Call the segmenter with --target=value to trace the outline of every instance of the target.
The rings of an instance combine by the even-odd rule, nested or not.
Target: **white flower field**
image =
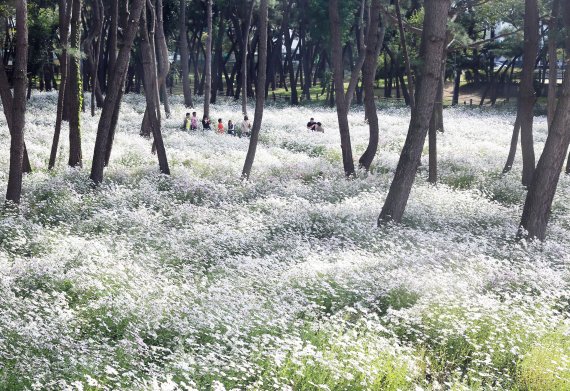
[[[330,108],[269,106],[265,111],[258,150],[249,182],[240,179],[249,139],[178,129],[186,111],[179,100],[173,101],[173,115],[162,126],[172,176],[160,175],[150,141],[138,136],[145,105],[144,96],[125,96],[111,159],[103,184],[95,190],[88,182],[98,117],[82,116],[84,169],[67,169],[67,124],[63,130],[56,171],[46,170],[55,122],[56,94],[36,93],[31,98],[26,116],[26,140],[34,173],[25,177],[20,213],[6,208],[0,212],[0,390],[570,390],[570,176],[561,176],[545,243],[515,240],[526,192],[520,183],[520,150],[512,173],[502,176],[515,115],[480,109],[445,109],[445,132],[438,139],[440,184],[427,184],[427,148],[401,225],[375,226],[408,129],[409,110],[392,107],[379,109],[380,145],[370,173],[358,172],[357,179],[347,180],[343,174],[336,112]],[[349,117],[355,160],[365,150],[369,138],[362,108],[354,108]],[[0,120],[0,194],[6,191],[10,141],[4,115]],[[212,119],[240,121],[240,103],[213,105]],[[546,118],[535,117],[535,141],[539,153],[546,137]],[[311,116],[324,124],[325,134],[308,132],[304,126]]]

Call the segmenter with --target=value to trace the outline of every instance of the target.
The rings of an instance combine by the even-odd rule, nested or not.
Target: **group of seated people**
[[[216,130],[218,134],[228,134],[241,137],[242,136],[249,137],[251,134],[251,124],[247,115],[245,115],[240,127],[236,126],[230,119],[225,128],[221,117],[218,120]],[[186,113],[183,124],[181,128],[190,131],[194,131],[198,130],[198,120],[196,112],[192,112],[192,116],[190,113]],[[307,129],[312,131],[324,133],[324,129],[321,122],[317,122],[311,117],[310,120],[307,124]],[[208,116],[204,115],[201,121],[202,131],[211,130],[211,122]]]
[[[218,134],[228,134],[241,137],[242,136],[249,137],[251,133],[251,124],[246,114],[240,126],[238,127],[230,120],[229,120],[225,129],[222,118],[219,118],[217,123],[216,130]],[[190,113],[186,113],[183,125],[181,128],[190,131],[190,130],[194,131],[198,130],[198,119],[195,111],[190,116]],[[211,122],[208,116],[204,115],[201,121],[202,131],[211,130]]]
[[[324,133],[324,129],[322,126],[321,122],[315,122],[314,118],[310,118],[310,120],[307,124],[307,129],[318,132]]]

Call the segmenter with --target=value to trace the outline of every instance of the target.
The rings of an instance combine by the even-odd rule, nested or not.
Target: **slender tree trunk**
[[[62,51],[60,58],[60,87],[58,93],[58,103],[56,113],[56,119],[55,128],[48,167],[51,171],[55,165],[61,129],[62,120],[64,108],[65,95],[67,91],[67,79],[69,68],[68,63],[69,55],[67,49],[69,42],[69,26],[71,18],[71,11],[74,0],[60,0],[60,36]]]
[[[533,81],[535,59],[538,51],[539,27],[539,17],[537,0],[525,0],[524,43],[524,58],[519,89],[521,136],[521,142],[523,162],[522,184],[526,186],[530,185],[535,167],[535,158],[533,140],[533,112],[536,96]]]
[[[27,0],[17,0],[16,5],[16,49],[14,65],[13,80],[14,92],[12,102],[12,126],[10,146],[10,163],[6,199],[8,201],[16,204],[20,203],[22,188],[24,145],[24,134],[26,103],[27,70],[28,50],[27,2]]]
[[[113,88],[109,84],[115,71],[117,59],[118,30],[119,22],[119,0],[111,0],[110,20],[109,43],[108,58],[107,88]]]
[[[297,91],[296,86],[295,72],[294,68],[292,50],[292,31],[289,29],[287,29],[284,34],[285,38],[285,42],[287,67],[289,76],[289,80],[291,92],[291,105],[297,105],[299,104]],[[290,11],[293,0],[289,0],[288,8]],[[290,12],[288,12],[283,15],[289,19]]]
[[[123,87],[129,62],[131,48],[138,28],[142,8],[145,0],[133,0],[130,16],[128,20],[128,24],[124,30],[123,41],[124,43],[119,51],[114,72],[111,79],[101,115],[98,127],[93,157],[92,168],[90,178],[95,184],[100,184],[103,179],[103,174],[107,144],[111,128],[113,113],[117,105],[120,107],[120,92]]]
[[[419,75],[415,109],[413,110],[408,133],[390,189],[378,220],[379,225],[384,221],[391,221],[400,222],[404,212],[420,161],[422,151],[436,99],[437,89],[441,78],[442,56],[446,43],[446,31],[447,19],[450,6],[450,0],[425,0],[425,13],[420,51],[420,56],[423,60]]]
[[[265,94],[264,90],[265,88],[267,64],[267,49],[268,9],[268,0],[260,0],[259,17],[259,29],[260,33],[259,44],[259,67],[256,88],[256,104],[254,118],[254,122],[252,127],[249,146],[246,158],[242,172],[242,178],[248,179],[250,175],[254,159],[260,131],[261,127],[264,107]]]
[[[186,0],[180,0],[179,37],[179,41],[181,64],[182,81],[184,98],[184,105],[189,108],[193,106],[189,75],[189,56],[186,21]]]
[[[206,0],[207,6],[207,33],[205,53],[205,79],[204,102],[204,115],[209,117],[210,99],[211,94],[212,78],[212,35],[213,31],[212,24],[212,0]]]
[[[358,41],[360,42],[359,49],[359,55],[357,59],[356,63],[351,72],[351,76],[347,90],[346,95],[346,108],[347,112],[350,111],[350,108],[352,101],[358,82],[360,73],[362,69],[365,59],[366,54],[366,50],[364,40],[364,32],[363,17],[365,5],[365,0],[361,1],[360,19],[359,17],[360,26],[358,30],[360,35]]]
[[[154,7],[156,16],[155,21],[155,38],[154,42],[158,71],[158,78],[159,92],[164,106],[166,118],[170,118],[170,108],[166,84],[166,80],[170,69],[170,65],[168,57],[168,49],[164,29],[163,4],[163,0],[156,0],[156,6]]]
[[[560,4],[559,0],[553,0],[552,5],[552,10],[548,25],[548,51],[549,73],[549,82],[547,100],[547,116],[549,128],[551,126],[556,107],[557,68],[557,27],[557,16],[560,10]]]
[[[146,102],[147,104],[146,111],[151,127],[154,140],[153,146],[156,150],[158,158],[160,171],[164,174],[170,174],[166,153],[161,132],[161,123],[159,93],[157,69],[157,63],[155,55],[154,41],[154,27],[149,35],[148,29],[147,14],[145,7],[143,7],[140,20],[140,31],[141,51],[144,73],[143,81],[144,85]],[[151,14],[152,19],[151,26],[156,26],[156,13],[149,0],[147,0],[147,7]]]
[[[69,88],[70,96],[68,101],[70,106],[69,109],[69,156],[68,165],[72,167],[82,166],[81,129],[82,91],[82,79],[79,56],[81,36],[81,9],[82,7],[81,0],[73,0],[71,20],[71,47],[74,53],[71,57],[69,73]]]
[[[331,48],[333,68],[337,114],[341,141],[341,146],[345,176],[350,177],[355,176],[355,171],[353,159],[348,118],[347,102],[344,89],[344,77],[341,34],[341,22],[338,7],[338,0],[329,0],[329,13],[331,37]]]
[[[503,169],[503,173],[508,173],[511,169],[514,162],[517,147],[521,124],[520,120],[519,113],[517,113],[510,145],[509,153],[505,165]]]
[[[251,0],[251,4],[245,17],[246,21],[245,20],[244,27],[242,33],[242,40],[243,38],[242,48],[241,78],[242,109],[242,113],[246,116],[247,112],[247,61],[248,55],[249,33],[250,28],[252,20],[253,12],[255,1]]]
[[[369,142],[367,148],[359,160],[359,164],[368,171],[376,154],[379,138],[379,128],[374,89],[374,85],[379,53],[383,44],[385,30],[384,26],[380,27],[380,18],[381,0],[372,0],[370,11],[370,20],[368,30],[366,36],[366,55],[362,70],[362,81],[364,93],[364,103],[365,113],[369,126]]]
[[[91,72],[91,115],[95,117],[95,112],[96,102],[101,98],[97,98],[97,95],[100,91],[97,74],[98,74],[101,45],[103,38],[103,29],[104,7],[102,0],[93,0],[93,16],[94,20],[93,27],[96,31],[95,36],[97,41],[93,46],[93,61]]]
[[[395,0],[396,14],[397,16],[398,26],[400,37],[400,43],[404,59],[404,64],[406,69],[406,73],[408,80],[408,90],[410,102],[410,107],[414,107],[415,103],[414,94],[414,86],[412,73],[410,63],[405,37],[405,33],[403,25],[400,7],[399,0]]]
[[[224,64],[223,59],[223,40],[225,31],[224,22],[224,16],[222,12],[220,12],[217,31],[215,47],[214,70],[214,78],[212,83],[210,103],[216,103],[217,95],[222,85],[223,69]]]

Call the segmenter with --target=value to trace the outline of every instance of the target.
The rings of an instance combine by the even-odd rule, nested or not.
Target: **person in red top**
[[[218,133],[223,134],[225,133],[224,124],[223,126],[222,118],[219,118],[217,127]]]

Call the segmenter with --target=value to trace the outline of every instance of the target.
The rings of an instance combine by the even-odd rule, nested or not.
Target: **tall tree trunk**
[[[404,59],[404,63],[408,80],[408,90],[410,102],[410,106],[413,110],[415,104],[414,93],[414,86],[412,74],[405,36],[405,33],[403,25],[400,7],[399,0],[395,0],[396,13],[397,17],[399,33],[400,35],[400,43]]]
[[[284,33],[285,39],[286,56],[288,75],[289,73],[289,80],[291,92],[291,105],[297,105],[299,104],[297,91],[296,86],[295,72],[294,68],[292,50],[292,42],[293,42],[291,29],[288,28]],[[293,0],[289,0],[288,9],[290,10]],[[283,15],[289,19],[289,12]]]
[[[348,113],[344,88],[344,77],[341,33],[341,23],[338,6],[338,0],[329,0],[329,14],[331,37],[331,48],[333,68],[337,114],[341,141],[341,146],[345,176],[350,177],[355,176],[355,171],[353,159],[348,120]]]
[[[159,92],[164,106],[166,118],[170,118],[170,108],[166,84],[166,80],[170,69],[170,65],[168,57],[168,49],[164,29],[163,0],[156,0],[156,6],[154,7],[156,16],[155,21],[155,38],[154,43],[157,63]]]
[[[362,81],[364,93],[364,101],[365,115],[368,121],[369,127],[369,142],[365,151],[359,160],[359,164],[368,171],[376,154],[379,138],[379,128],[375,97],[374,85],[379,53],[383,44],[385,29],[383,25],[380,29],[380,18],[381,0],[372,0],[370,11],[370,20],[368,30],[366,36],[366,55],[362,70]]]
[[[360,18],[358,19],[360,23],[360,27],[356,29],[359,31],[359,40],[360,44],[358,49],[359,53],[356,63],[351,72],[351,76],[347,90],[346,95],[346,106],[347,113],[350,109],[351,104],[358,82],[360,73],[362,69],[365,59],[366,54],[366,50],[364,40],[364,32],[363,17],[365,5],[365,0],[361,2]]]
[[[69,67],[68,63],[69,55],[67,49],[69,42],[69,26],[71,18],[71,11],[74,0],[60,0],[59,6],[60,8],[60,36],[62,51],[60,58],[60,87],[58,93],[58,101],[56,113],[56,119],[55,128],[48,167],[48,169],[52,169],[55,166],[63,116],[65,97],[67,90],[67,78],[69,71]]]
[[[247,113],[247,65],[249,37],[249,32],[252,20],[253,12],[255,1],[251,0],[251,4],[245,17],[245,21],[242,32],[242,37],[243,41],[242,46],[241,78],[242,109],[242,114],[246,115]]]
[[[73,0],[71,20],[71,31],[70,42],[73,53],[71,57],[69,73],[69,90],[70,94],[69,105],[69,156],[68,165],[72,167],[82,166],[81,131],[81,120],[82,100],[83,96],[82,91],[82,79],[79,54],[80,50],[81,32],[81,9],[82,7],[81,0]]]
[[[102,0],[93,0],[93,20],[94,18],[93,28],[96,30],[95,35],[97,42],[93,44],[94,47],[92,51],[93,55],[92,61],[91,78],[91,115],[95,116],[96,101],[100,101],[100,97],[97,97],[97,94],[101,94],[98,81],[99,79],[97,75],[98,74],[100,53],[103,39],[103,29],[104,7]]]
[[[535,60],[538,50],[539,28],[539,17],[537,0],[525,0],[524,41],[524,57],[519,90],[521,134],[521,142],[523,162],[522,183],[525,186],[530,185],[535,167],[535,158],[533,140],[533,113],[534,105],[536,100],[533,82]]]
[[[107,144],[111,130],[112,120],[113,114],[116,106],[120,107],[120,92],[123,87],[129,62],[131,48],[138,28],[142,8],[145,0],[133,0],[131,11],[127,26],[124,30],[123,41],[124,43],[119,51],[114,72],[111,79],[99,122],[93,157],[90,179],[96,184],[100,184],[103,179],[103,174]]]
[[[549,82],[547,100],[547,117],[549,128],[551,126],[556,107],[557,68],[557,27],[557,16],[560,10],[560,4],[559,0],[553,0],[552,5],[552,10],[548,25],[548,51],[549,73]]]
[[[109,84],[115,71],[117,59],[118,30],[119,26],[119,0],[111,0],[110,21],[109,39],[108,60],[107,89],[112,88]]]
[[[265,95],[265,88],[267,64],[267,49],[268,9],[268,0],[260,0],[259,17],[259,29],[260,33],[259,44],[259,67],[256,88],[256,104],[254,116],[254,122],[252,127],[249,146],[246,158],[242,172],[242,178],[249,178],[254,159],[260,131],[261,127],[264,107]]]
[[[223,69],[224,64],[223,59],[223,40],[225,31],[224,20],[224,14],[220,11],[215,47],[214,70],[214,78],[212,83],[210,103],[216,103],[217,95],[222,85]]]
[[[190,88],[189,67],[189,52],[187,36],[186,17],[186,0],[180,0],[179,36],[179,41],[181,64],[182,82],[183,86],[184,102],[185,107],[193,107],[191,87]]]
[[[24,142],[24,134],[26,103],[28,44],[27,0],[17,0],[16,5],[16,49],[13,76],[13,82],[14,92],[12,102],[12,125],[10,147],[10,162],[9,173],[6,197],[7,201],[19,204],[21,198],[23,170]]]
[[[212,78],[212,35],[213,31],[212,24],[212,0],[206,0],[207,6],[207,33],[205,53],[205,79],[204,102],[204,115],[209,117],[210,99],[211,94]]]
[[[140,20],[140,30],[141,52],[144,74],[143,80],[145,92],[146,104],[146,114],[148,118],[154,139],[153,146],[156,150],[157,154],[161,173],[166,174],[170,173],[165,149],[161,132],[161,122],[158,80],[157,69],[157,60],[155,56],[156,51],[154,45],[154,27],[152,27],[150,35],[148,31],[147,14],[145,7],[143,7]],[[147,0],[147,7],[152,17],[151,26],[156,26],[156,13],[152,6],[151,0]]]
[[[570,141],[570,77],[564,77],[561,96],[558,102],[556,109],[543,151],[537,165],[536,170],[529,187],[524,206],[519,229],[518,236],[531,239],[536,238],[544,241],[553,200]],[[567,31],[570,27],[570,3],[563,2],[564,23]],[[570,38],[567,38],[566,46],[570,49]],[[566,66],[570,68],[570,61],[566,60]]]
[[[442,56],[446,43],[446,31],[447,19],[450,6],[450,0],[425,0],[425,13],[420,51],[420,56],[423,60],[419,74],[415,109],[413,110],[408,133],[390,189],[378,220],[378,225],[385,221],[391,221],[400,222],[402,218],[415,177],[417,168],[420,162],[421,154],[436,98],[438,85],[441,78]]]

